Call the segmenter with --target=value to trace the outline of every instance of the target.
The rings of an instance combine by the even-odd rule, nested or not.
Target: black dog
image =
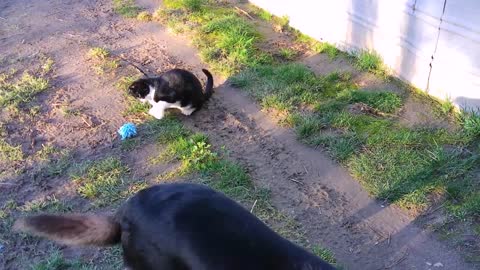
[[[113,217],[97,215],[40,215],[18,220],[15,225],[15,229],[41,236],[69,245],[111,245],[122,242],[125,266],[135,270],[148,270],[152,269],[167,270],[325,270],[334,268],[319,258],[298,246],[281,237],[248,211],[229,198],[202,185],[190,184],[165,184],[151,187],[141,191],[125,203]]]

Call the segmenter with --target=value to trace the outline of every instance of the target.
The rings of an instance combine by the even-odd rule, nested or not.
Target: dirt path
[[[216,78],[217,92],[206,108],[185,121],[187,125],[208,134],[213,144],[217,146],[225,145],[232,157],[245,166],[258,185],[268,187],[272,192],[274,202],[277,207],[301,223],[311,243],[318,243],[332,250],[339,261],[349,269],[474,269],[463,262],[459,255],[413,224],[411,219],[399,210],[372,200],[360,186],[348,173],[319,150],[309,148],[297,142],[292,131],[279,127],[250,100],[238,91],[224,84],[220,78]],[[53,90],[42,97],[44,115],[34,125],[38,142],[45,141],[51,142],[60,147],[75,149],[84,157],[92,156],[109,148],[114,140],[116,130],[125,120],[121,113],[124,106],[121,94],[113,87],[116,80],[97,76],[89,69],[85,55],[91,46],[105,46],[117,54],[122,53],[138,63],[143,63],[151,72],[160,71],[174,66],[190,68],[198,74],[203,65],[198,58],[194,49],[188,46],[188,40],[172,36],[162,27],[155,23],[143,23],[123,19],[113,14],[110,0],[88,0],[76,1],[54,0],[45,1],[5,0],[0,3],[0,45],[3,62],[1,68],[20,67],[33,55],[42,52],[52,57],[56,62]],[[84,125],[85,120],[81,117],[66,119],[59,114],[51,101],[57,99],[66,99],[73,108],[80,109],[84,115],[94,123],[92,128],[75,130],[76,125]],[[24,186],[8,191],[23,194],[40,191]],[[155,7],[156,1],[144,1],[149,7]],[[22,144],[27,145],[32,138],[26,138]]]

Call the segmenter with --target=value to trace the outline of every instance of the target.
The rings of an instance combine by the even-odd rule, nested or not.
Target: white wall
[[[480,0],[316,0],[249,0],[254,4],[278,16],[289,16],[291,26],[318,40],[332,43],[344,50],[372,49],[381,55],[385,63],[401,78],[432,95],[441,99],[449,99],[459,106],[465,108],[480,108]]]

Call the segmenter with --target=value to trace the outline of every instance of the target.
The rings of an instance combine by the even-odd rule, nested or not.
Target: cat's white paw
[[[182,115],[183,114],[187,116],[191,115],[195,110],[195,108],[181,108]]]
[[[153,108],[152,107],[149,111],[149,114],[156,118],[157,119],[162,119],[164,116],[164,112],[162,111],[156,110]]]

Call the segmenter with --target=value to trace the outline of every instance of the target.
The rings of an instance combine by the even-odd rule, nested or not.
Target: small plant
[[[17,110],[20,105],[30,102],[34,97],[37,94],[44,91],[48,88],[49,84],[48,80],[41,77],[36,77],[25,72],[19,80],[13,82],[9,82],[7,74],[0,82],[0,107],[6,106],[13,110]]]
[[[141,21],[151,21],[152,19],[152,14],[151,14],[147,11],[143,11],[139,13],[136,18]]]
[[[101,205],[113,202],[120,198],[119,193],[123,183],[123,176],[130,170],[120,162],[122,161],[112,157],[110,157],[88,165],[80,169],[80,172],[72,175],[72,179],[78,186],[77,191],[82,197],[94,200]]]
[[[44,62],[41,67],[42,69],[42,73],[45,74],[49,73],[51,71],[54,64],[54,61],[50,58],[46,58],[45,57]]]
[[[312,249],[313,253],[322,259],[331,264],[336,264],[337,262],[332,252],[329,250],[325,248],[318,246],[314,245]]]
[[[88,56],[94,63],[92,67],[95,72],[99,75],[101,75],[105,73],[106,72],[111,72],[118,68],[120,66],[120,62],[118,60],[114,59],[110,59],[111,54],[107,49],[99,47],[94,47],[89,50],[87,54]]]
[[[451,113],[455,111],[455,106],[449,97],[445,101],[441,102],[440,107],[441,110],[443,114],[447,114]]]
[[[54,196],[49,196],[27,202],[22,206],[18,207],[19,210],[23,212],[33,213],[44,212],[52,212],[50,213],[64,212],[68,211],[70,208],[66,206],[61,202]]]
[[[170,9],[183,9],[190,12],[197,12],[201,10],[204,4],[205,5],[206,4],[206,0],[166,0],[163,2],[165,6],[166,7]]]
[[[134,0],[113,0],[113,4],[115,12],[124,17],[129,18],[135,18],[138,14],[140,11],[140,7],[136,6]]]
[[[107,59],[110,55],[110,53],[107,49],[100,47],[93,47],[95,48],[91,48],[88,52],[87,55],[91,58],[99,60],[103,60]]]
[[[289,22],[289,17],[285,15],[281,17],[273,16],[273,19],[271,21],[273,22],[275,30],[279,32],[283,32],[284,31],[288,28]]]
[[[20,145],[16,146],[11,145],[2,138],[0,138],[0,161],[7,162],[13,162],[22,161],[23,159],[23,152]]]
[[[65,259],[60,250],[49,251],[49,257],[34,265],[29,269],[34,270],[55,270],[70,269],[74,270],[75,269],[81,270],[98,269],[96,268],[91,268],[87,265],[78,261],[73,261]]]
[[[42,148],[37,152],[36,151],[35,156],[39,159],[43,161],[47,161],[51,155],[57,152],[57,149],[51,144],[42,144]]]
[[[333,45],[327,42],[321,42],[323,43],[318,42],[317,44],[313,46],[314,51],[318,53],[324,53],[332,60],[336,58],[341,52]]]
[[[381,57],[375,52],[374,51],[362,50],[356,55],[355,66],[359,69],[363,71],[373,72],[374,73],[378,74],[383,73],[383,65]]]
[[[294,50],[290,48],[281,48],[279,52],[281,57],[285,59],[286,60],[294,60],[297,55],[297,52]]]
[[[475,112],[465,112],[460,116],[464,131],[470,136],[476,137],[480,137],[480,114],[479,114]]]

